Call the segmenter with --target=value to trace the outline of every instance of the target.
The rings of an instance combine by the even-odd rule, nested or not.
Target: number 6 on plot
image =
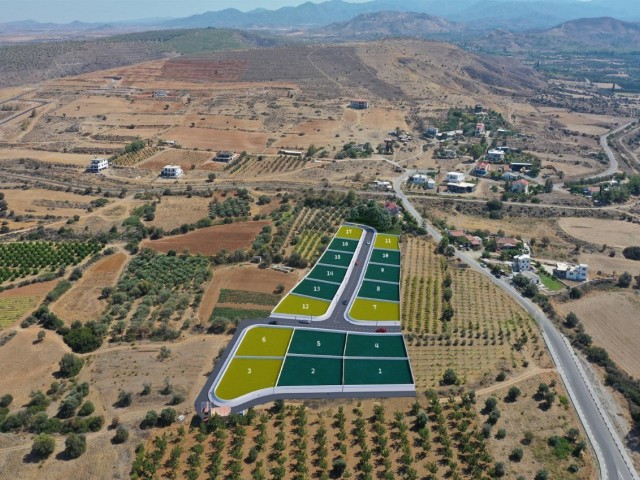
[[[263,336],[261,340],[263,342],[261,343],[266,343],[267,341],[266,337]]]

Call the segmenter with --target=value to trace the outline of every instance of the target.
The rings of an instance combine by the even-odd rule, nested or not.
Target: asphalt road
[[[601,173],[587,178],[596,178],[613,175],[617,172],[619,167],[618,162],[613,151],[608,144],[608,138],[613,135],[615,135],[626,128],[634,122],[630,122],[600,137],[600,145],[604,150],[609,160],[609,167],[605,171]]]
[[[605,410],[595,394],[593,388],[571,346],[567,340],[538,306],[522,296],[505,280],[496,278],[486,269],[481,267],[477,260],[464,252],[456,251],[456,256],[476,271],[489,278],[493,283],[504,291],[530,313],[540,325],[544,339],[549,349],[567,390],[576,408],[596,455],[600,470],[600,478],[604,480],[640,480],[626,451]],[[407,211],[423,224],[429,233],[437,242],[443,236],[419,214],[401,189],[401,185],[411,174],[406,172],[394,180],[394,189],[397,197],[401,199]]]

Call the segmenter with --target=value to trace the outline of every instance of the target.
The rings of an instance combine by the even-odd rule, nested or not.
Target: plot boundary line
[[[293,326],[291,335],[286,349],[285,354],[282,360],[283,360],[274,386],[274,393],[276,387],[277,389],[279,382],[284,366],[289,350],[297,329]]]

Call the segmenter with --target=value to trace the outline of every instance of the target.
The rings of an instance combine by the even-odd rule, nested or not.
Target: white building
[[[464,173],[458,172],[448,172],[446,176],[446,183],[452,183],[457,184],[465,181],[465,177]]]
[[[486,157],[489,162],[495,163],[499,163],[504,161],[505,153],[504,151],[495,149],[493,149],[488,151]]]
[[[429,177],[427,175],[423,174],[413,174],[409,179],[410,182],[418,184],[424,184],[428,181]]]
[[[521,273],[522,276],[529,280],[530,283],[534,284],[539,286],[541,284],[541,280],[539,276],[533,272],[529,271],[525,271]]]
[[[531,260],[530,255],[526,254],[521,254],[523,255],[518,255],[513,257],[513,262],[512,267],[514,271],[519,272],[531,271]]]
[[[161,176],[165,178],[178,178],[182,176],[183,175],[183,171],[181,167],[179,166],[171,165],[167,165],[162,169],[161,174]]]
[[[478,136],[484,136],[486,133],[486,131],[484,123],[477,123],[476,127],[475,128],[475,135]]]
[[[424,136],[429,137],[436,137],[439,133],[439,129],[435,127],[428,127],[424,133]]]
[[[576,266],[572,266],[565,263],[557,263],[556,267],[554,270],[554,275],[559,278],[563,278],[568,280],[579,281],[588,281],[588,264],[581,264]]]
[[[216,161],[221,162],[228,163],[238,158],[240,156],[239,155],[232,151],[218,151],[214,159]]]
[[[436,183],[434,179],[430,178],[427,180],[427,184],[426,184],[428,189],[435,189],[436,187]]]
[[[108,168],[109,164],[108,165],[108,160],[103,158],[96,158],[91,160],[89,165],[88,167],[88,171],[92,173],[98,173],[103,170]]]
[[[384,191],[391,191],[393,188],[391,182],[387,181],[374,180],[371,185],[373,189]]]

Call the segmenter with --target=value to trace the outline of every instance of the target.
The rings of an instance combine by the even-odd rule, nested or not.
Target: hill
[[[0,86],[8,86],[39,82],[48,79],[74,75],[170,57],[179,54],[194,54],[236,49],[246,49],[277,44],[277,38],[242,31],[221,29],[154,31],[114,36],[92,41],[68,41],[18,45],[0,48]]]
[[[637,51],[640,47],[640,23],[627,22],[608,17],[588,18],[569,21],[552,28],[538,32],[526,32],[516,33],[503,30],[495,31],[471,42],[469,46],[482,51],[505,52],[510,52],[514,53],[531,50],[542,51],[628,51]]]
[[[384,12],[366,13],[344,22],[334,23],[311,32],[314,36],[347,40],[357,39],[361,40],[376,39],[388,37],[438,38],[454,33],[462,33],[466,28],[460,24],[448,21],[442,18],[423,13],[386,11]]]

